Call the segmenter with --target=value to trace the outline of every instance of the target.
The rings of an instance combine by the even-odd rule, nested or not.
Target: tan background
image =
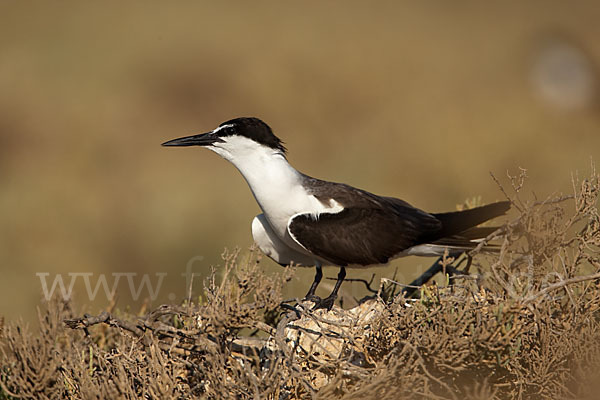
[[[186,288],[180,275],[191,258],[205,257],[192,268],[205,276],[211,264],[219,265],[222,249],[251,245],[250,222],[259,209],[236,169],[205,149],[161,149],[161,141],[209,130],[228,118],[251,115],[265,119],[288,145],[290,162],[306,174],[347,183],[378,193],[402,198],[429,211],[445,211],[478,194],[485,203],[503,198],[488,172],[504,177],[507,170],[529,169],[529,191],[541,198],[557,190],[569,190],[571,171],[588,172],[590,156],[600,156],[600,121],[598,111],[598,64],[600,60],[600,14],[597,2],[497,2],[459,1],[302,4],[277,2],[205,3],[137,3],[48,2],[35,4],[15,1],[2,3],[0,16],[0,316],[32,318],[42,296],[38,273],[94,272],[93,283],[102,272],[168,273],[156,303],[182,299]],[[431,260],[413,258],[393,263],[404,272],[399,279],[409,280]],[[311,282],[313,270],[301,271],[287,288],[289,296],[302,296]],[[102,295],[91,303],[77,285],[77,299],[94,311],[107,304]],[[127,285],[119,285],[119,306],[140,306],[129,298]],[[393,267],[361,272],[351,271],[349,277],[392,274]],[[360,285],[345,284],[346,293],[364,294]],[[277,271],[280,267],[266,261],[264,267]]]

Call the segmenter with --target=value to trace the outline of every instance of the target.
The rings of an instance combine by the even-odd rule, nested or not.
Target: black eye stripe
[[[215,133],[215,135],[220,137],[231,136],[235,134],[236,134],[236,130],[232,127],[228,127],[220,129]]]

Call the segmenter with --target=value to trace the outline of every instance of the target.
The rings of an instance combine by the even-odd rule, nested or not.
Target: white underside
[[[287,245],[278,237],[270,226],[264,214],[260,214],[255,217],[252,222],[252,234],[255,242],[263,253],[275,261],[281,264],[287,265],[291,264],[305,266],[314,266],[316,262],[315,257],[299,252]]]
[[[440,245],[430,244],[421,244],[409,248],[400,253],[396,258],[400,257],[409,256],[437,257],[443,256],[446,251],[456,250],[459,248],[453,247]]]

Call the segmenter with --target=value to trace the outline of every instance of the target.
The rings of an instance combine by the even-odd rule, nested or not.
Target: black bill
[[[213,144],[217,142],[222,142],[224,141],[212,132],[201,134],[178,138],[162,143],[162,146],[208,146]]]

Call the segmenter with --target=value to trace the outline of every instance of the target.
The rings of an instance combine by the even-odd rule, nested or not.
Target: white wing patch
[[[323,205],[323,203],[318,202],[325,207],[318,209],[313,212],[309,213],[312,219],[316,221],[318,220],[321,214],[336,214],[344,210],[344,207],[340,204],[334,199],[329,199],[328,203],[328,207]],[[300,215],[296,213],[292,218],[298,215]],[[307,214],[306,212],[301,214]],[[291,223],[291,218],[290,221]],[[289,227],[289,222],[288,225]]]

